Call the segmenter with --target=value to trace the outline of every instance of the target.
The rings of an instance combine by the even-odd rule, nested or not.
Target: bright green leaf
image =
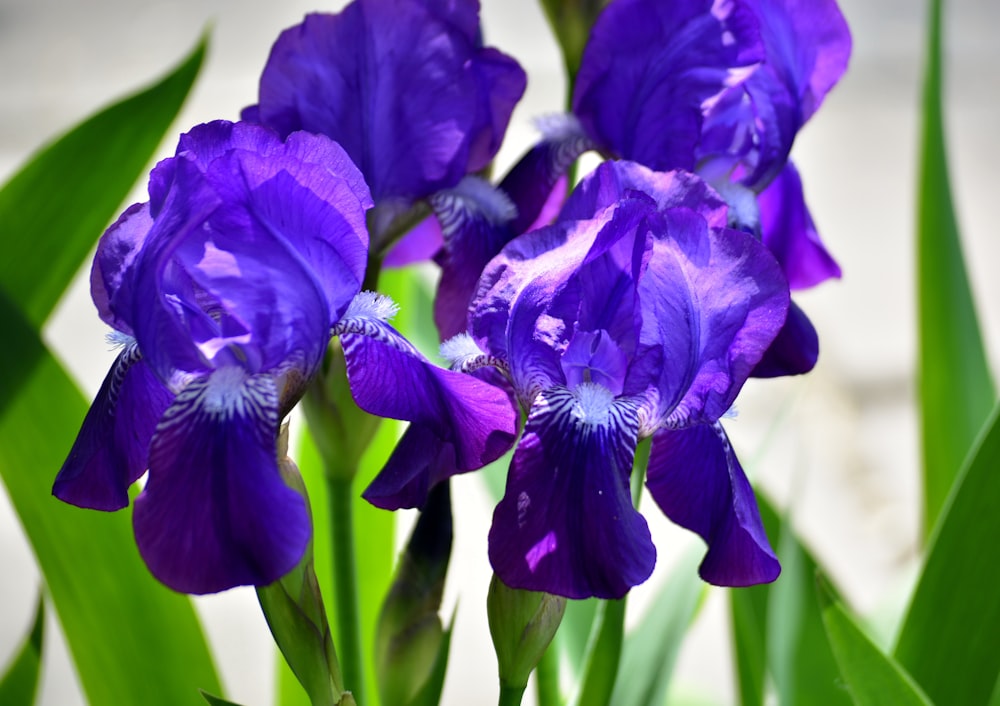
[[[604,706],[608,703],[614,688],[619,668],[624,637],[624,619],[627,600],[623,598],[618,600],[602,600],[598,603],[590,637],[588,641],[583,662],[583,668],[572,703],[576,706]]]
[[[970,446],[993,405],[996,395],[987,362],[964,262],[948,174],[941,101],[941,0],[932,0],[924,91],[920,155],[917,227],[919,358],[918,374],[924,471],[924,532],[930,532]]]
[[[757,492],[757,501],[768,536],[775,545],[782,564],[782,573],[774,584],[731,590],[731,605],[733,613],[734,645],[741,702],[744,706],[763,704],[766,679],[764,668],[771,675],[781,704],[828,705],[848,704],[850,699],[839,684],[839,673],[827,640],[814,587],[814,577],[817,567],[815,560],[781,519],[762,493]]]
[[[1000,673],[1000,651],[997,640],[1000,635],[1000,603],[997,599],[996,586],[1000,584],[1000,566],[993,551],[1000,533],[1000,513],[996,510],[1000,495],[1000,408],[999,404],[994,410],[975,446],[944,509],[930,544],[926,560],[900,634],[895,653],[896,659],[920,684],[925,692],[937,702],[975,706],[988,703]]]
[[[0,418],[0,475],[35,553],[89,702],[96,704],[162,704],[170,706],[199,702],[197,687],[219,690],[211,658],[189,598],[168,590],[153,579],[140,558],[133,539],[130,512],[104,513],[76,508],[56,500],[51,494],[52,483],[72,444],[88,405],[69,377],[45,349],[31,325],[0,292],[0,323],[9,338],[0,349],[0,398],[5,402]]]
[[[110,222],[147,165],[178,112],[199,71],[206,50],[207,38],[175,69],[155,85],[96,114],[38,153],[0,190],[0,241],[4,248],[4,257],[0,259],[0,287],[36,330],[41,327],[105,227]]]
[[[820,580],[817,589],[823,620],[832,649],[847,687],[856,706],[882,706],[889,703],[895,706],[930,706],[931,702],[899,664],[879,650],[859,627],[832,593],[824,581]],[[971,703],[958,699],[941,703]]]
[[[0,703],[9,706],[30,706],[34,703],[38,684],[44,637],[44,620],[45,614],[43,597],[40,592],[32,626],[16,656],[0,681]]]
[[[204,690],[199,690],[200,693],[204,700],[211,706],[240,706],[239,704],[227,700],[214,695]]]
[[[665,702],[674,664],[684,637],[697,612],[705,587],[696,573],[701,551],[682,558],[640,621],[637,628],[626,635],[622,656],[621,667],[610,703],[619,706],[659,706]]]

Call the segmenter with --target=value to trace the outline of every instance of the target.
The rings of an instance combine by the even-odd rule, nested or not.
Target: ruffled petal
[[[505,494],[495,511],[489,537],[489,559],[499,578],[508,586],[577,598],[619,598],[650,576],[656,560],[647,523],[632,505],[629,482],[638,434],[636,409],[625,402],[612,402],[610,392],[593,385],[577,387],[575,394],[564,388],[548,389],[538,396],[511,464]],[[591,392],[600,399],[590,399]]]
[[[353,316],[349,314],[333,331],[340,336],[346,360],[348,378],[354,399],[361,408],[374,415],[404,420],[425,426],[440,440],[454,445],[456,467],[464,471],[478,469],[502,455],[513,445],[518,415],[508,393],[473,376],[440,368],[431,363],[385,321],[364,315]]]
[[[784,323],[789,302],[787,285],[772,254],[750,235],[727,228],[708,228],[704,218],[687,209],[671,209],[647,221],[654,235],[652,255],[638,287],[643,311],[640,352],[633,363],[624,393],[649,396],[657,401],[652,417],[675,427],[698,421],[714,422],[729,409],[742,386]]]
[[[163,417],[152,440],[149,457],[150,479],[135,503],[133,521],[138,549],[155,578],[177,591],[200,594],[220,591],[239,585],[265,585],[283,576],[300,561],[312,533],[305,499],[283,482],[277,463],[278,399],[275,384],[269,375],[248,376],[239,368],[222,368],[206,378],[200,378],[181,391]]]
[[[841,269],[822,243],[805,202],[800,176],[792,163],[788,162],[780,174],[758,197],[762,239],[778,260],[788,280],[789,286],[792,290],[809,288],[831,278],[841,278]]]
[[[752,372],[752,377],[765,378],[803,374],[812,370],[818,360],[819,350],[818,334],[806,314],[792,300],[789,307],[787,319],[776,337]]]
[[[720,424],[695,426],[684,430],[660,430],[653,437],[647,475],[647,486],[656,503],[673,522],[700,535],[708,545],[708,551],[699,569],[700,576],[709,583],[724,586],[746,586],[774,581],[780,572],[780,565],[766,537],[752,489]]]
[[[135,263],[153,223],[149,213],[149,203],[133,204],[108,228],[99,241],[91,271],[91,293],[101,319],[114,329],[131,336],[133,332],[130,323],[133,319],[132,304],[132,290],[134,285]]]
[[[76,440],[53,485],[53,494],[61,500],[81,507],[110,511],[128,506],[128,487],[146,471],[149,444],[158,421],[173,399],[173,394],[160,382],[141,358],[138,349],[133,341],[119,354],[86,416]]]
[[[525,75],[513,60],[477,45],[475,33],[469,33],[476,6],[464,3],[427,3],[414,0],[357,0],[336,15],[308,14],[303,23],[279,35],[260,80],[259,118],[285,135],[297,130],[326,134],[341,144],[363,172],[377,202],[416,200],[455,183],[490,159],[525,84]]]
[[[742,2],[716,2],[709,0],[679,3],[656,0],[616,0],[599,15],[584,51],[573,94],[573,110],[594,140],[617,156],[663,171],[678,168],[694,170],[695,150],[701,131],[703,109],[728,87],[742,80],[764,55],[755,17]]]

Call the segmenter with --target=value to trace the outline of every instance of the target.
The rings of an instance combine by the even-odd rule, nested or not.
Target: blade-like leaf
[[[744,705],[764,703],[765,665],[772,678],[781,704],[849,704],[849,698],[839,683],[839,673],[826,637],[813,580],[817,567],[816,561],[802,545],[788,525],[784,523],[762,493],[757,492],[758,503],[768,536],[776,543],[783,571],[774,584],[731,590],[731,605],[733,613],[734,645],[741,701]]]
[[[71,446],[88,405],[70,379],[44,347],[31,325],[0,292],[0,324],[9,337],[0,350],[0,369],[16,372],[18,377],[0,376],[0,397],[5,403],[0,415],[0,473],[38,561],[90,704],[165,704],[200,703],[197,687],[220,691],[209,652],[190,601],[155,582],[141,560],[134,542],[129,512],[103,513],[71,507],[51,497],[52,482]]]
[[[949,180],[941,104],[941,0],[932,0],[929,21],[929,35],[924,90],[920,155],[917,232],[918,320],[919,324],[918,373],[924,472],[924,533],[930,532],[970,446],[993,405],[996,395],[987,362],[964,262]]]
[[[44,621],[45,613],[43,596],[39,594],[32,626],[16,656],[0,681],[0,704],[12,706],[30,706],[34,704],[38,683],[44,637]]]
[[[890,657],[881,652],[864,633],[833,595],[828,586],[820,578],[817,588],[824,623],[832,649],[847,687],[856,706],[880,706],[886,704],[897,706],[930,706],[931,702],[904,669]],[[970,703],[960,700],[941,703]]]
[[[619,706],[659,706],[665,702],[674,664],[687,629],[695,617],[706,588],[697,576],[697,568],[702,551],[682,558],[634,631],[627,634],[623,649],[621,667],[610,703]]]
[[[210,706],[240,706],[240,704],[235,703],[214,695],[204,690],[199,690],[202,697]]]
[[[0,262],[0,285],[17,309],[21,310],[34,329],[41,327],[88,253],[142,173],[177,114],[198,73],[206,51],[207,39],[203,39],[183,62],[155,85],[98,113],[41,151],[0,190],[0,242],[5,250]]]
[[[1000,584],[1000,567],[992,550],[1000,534],[1000,514],[996,511],[1000,491],[1000,410],[999,404],[990,417],[946,505],[931,541],[929,552],[901,630],[895,653],[896,659],[919,683],[928,696],[938,703],[987,704],[1000,675],[1000,652],[997,648],[997,637],[1000,633],[1000,603],[996,595],[996,586]]]
[[[609,703],[614,687],[619,668],[624,637],[624,619],[627,600],[623,598],[618,600],[601,600],[598,604],[583,661],[583,667],[577,690],[571,702],[575,706],[601,706]]]

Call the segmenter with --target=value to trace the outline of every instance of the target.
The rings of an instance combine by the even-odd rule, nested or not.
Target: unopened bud
[[[501,685],[517,688],[524,688],[532,671],[541,659],[557,630],[564,614],[566,603],[566,598],[545,593],[510,588],[494,575],[490,585],[487,600],[487,611],[489,624],[498,662]]]

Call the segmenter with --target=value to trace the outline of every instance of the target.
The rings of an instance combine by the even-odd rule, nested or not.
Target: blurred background
[[[747,385],[727,428],[749,474],[783,509],[857,611],[870,619],[875,632],[885,641],[905,604],[920,530],[914,377],[915,343],[913,271],[915,156],[926,7],[911,0],[840,0],[855,40],[849,73],[802,132],[793,150],[818,229],[844,271],[844,279],[796,296],[820,332],[821,356],[817,368],[807,377]],[[213,0],[138,3],[121,0],[0,0],[0,179],[4,180],[38,147],[95,110],[154,80],[191,48],[205,27],[211,28],[211,49],[195,89],[159,156],[172,155],[176,135],[195,124],[218,118],[236,119],[242,107],[256,101],[257,78],[277,34],[312,11],[335,11],[342,1],[320,6],[300,0],[266,3]],[[1000,2],[955,0],[945,7],[945,113],[952,181],[970,276],[993,369],[1000,370],[1000,240],[993,234],[997,204],[995,168],[1000,162],[1000,41]],[[483,606],[490,573],[485,542],[491,512],[486,493],[473,474],[455,480],[456,543],[443,614],[460,605],[444,701],[449,705],[496,702],[495,665]],[[536,139],[533,118],[562,109],[565,86],[558,50],[535,0],[481,0],[486,41],[518,59],[529,75],[527,94],[515,113],[496,170],[501,174]],[[229,698],[249,706],[270,704],[274,685],[274,650],[252,589],[197,599]],[[679,703],[734,703],[725,593],[714,588],[684,646],[671,694]],[[82,272],[46,327],[47,343],[89,396],[95,394],[113,357],[90,299],[86,272]],[[32,554],[4,492],[0,491],[0,663],[5,666],[30,622],[39,578]],[[51,611],[39,703],[66,706],[84,702]],[[700,542],[669,524],[648,501],[644,505],[661,558],[651,581],[633,591],[630,609],[642,610],[682,550]],[[31,468],[24,471],[55,476],[56,468]],[[140,183],[132,200],[146,200]],[[52,208],[59,208],[59,193],[52,193]]]

